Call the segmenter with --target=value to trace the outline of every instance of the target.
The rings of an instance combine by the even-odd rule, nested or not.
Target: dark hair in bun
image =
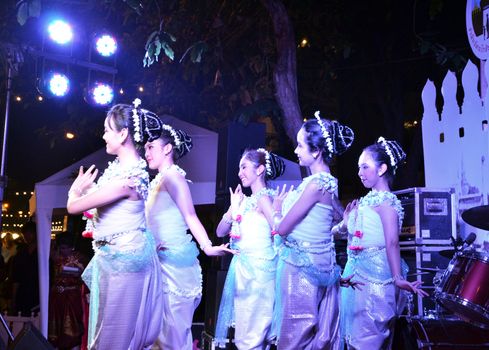
[[[326,164],[331,164],[334,156],[344,153],[351,145],[354,139],[354,133],[352,129],[336,121],[332,121],[320,118],[319,112],[315,112],[315,119],[311,119],[305,122],[302,127],[307,132],[306,141],[311,151],[321,150],[322,154],[322,157]]]
[[[406,155],[402,148],[398,142],[394,140],[387,140],[380,136],[376,143],[373,144],[364,148],[364,151],[369,152],[374,160],[377,164],[379,166],[386,163],[387,170],[384,174],[387,178],[389,186],[391,187],[395,176],[396,171],[406,158]]]
[[[269,152],[263,148],[256,149],[246,149],[243,153],[242,158],[245,158],[252,162],[256,167],[262,164],[265,168],[265,180],[271,180],[275,179],[283,174],[285,170],[285,164],[283,160],[279,157],[273,153]]]

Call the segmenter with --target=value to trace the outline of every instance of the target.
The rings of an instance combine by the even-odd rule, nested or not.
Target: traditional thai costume
[[[191,329],[194,312],[200,302],[202,293],[202,276],[200,264],[197,258],[199,251],[190,234],[187,233],[188,227],[183,216],[175,202],[167,191],[160,191],[161,185],[164,181],[167,170],[159,173],[151,183],[147,206],[147,218],[148,228],[153,235],[159,248],[158,255],[162,272],[162,280],[160,286],[164,294],[164,307],[162,328],[156,344],[162,349],[191,350],[193,342]],[[186,173],[175,164],[170,167],[176,168],[184,177]]]
[[[348,260],[343,273],[344,278],[353,274],[353,280],[364,283],[361,289],[343,288],[341,294],[341,314],[342,334],[349,349],[391,349],[394,323],[398,313],[404,306],[399,289],[395,286],[387,256],[384,232],[381,218],[374,208],[382,204],[390,206],[395,209],[398,215],[398,223],[400,229],[403,218],[403,209],[400,202],[392,192],[371,190],[367,195],[359,200],[358,208],[350,213],[347,225],[349,234],[348,243]],[[401,270],[404,277],[407,271],[407,265],[401,260]]]
[[[235,327],[234,342],[238,349],[268,349],[274,337],[271,327],[275,292],[276,254],[274,250],[270,226],[264,215],[257,211],[257,202],[264,195],[272,196],[274,192],[266,188],[249,197],[245,196],[239,207],[238,213],[233,214],[236,218],[232,224],[230,236],[231,240],[231,248],[238,250],[239,254],[233,256],[227,275],[220,306],[216,328],[216,342],[218,346],[224,347],[229,327]]]
[[[338,349],[340,341],[339,330],[339,268],[336,263],[334,244],[332,240],[331,230],[333,218],[333,206],[316,203],[309,211],[302,221],[294,227],[291,233],[285,237],[275,236],[277,241],[279,257],[277,268],[277,284],[274,317],[274,325],[278,332],[278,349]],[[283,213],[286,214],[301,196],[308,184],[315,182],[320,190],[334,194],[337,188],[337,180],[327,172],[322,172],[306,177],[297,189],[288,194],[283,204]]]
[[[156,338],[161,327],[162,294],[160,289],[161,279],[153,237],[145,230],[144,200],[147,194],[148,180],[145,161],[140,159],[138,163],[123,167],[117,159],[108,166],[96,185],[100,188],[111,181],[122,179],[130,179],[141,198],[140,200],[121,199],[100,208],[88,215],[91,219],[86,226],[92,231],[94,256],[82,275],[83,279],[90,289],[90,301],[88,339],[88,348],[100,350],[132,350],[149,349]]]

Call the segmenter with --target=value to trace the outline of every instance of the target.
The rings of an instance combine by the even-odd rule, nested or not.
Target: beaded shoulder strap
[[[330,174],[325,172],[320,172],[312,177],[311,181],[312,181],[317,184],[318,188],[318,190],[322,191],[326,191],[333,194],[336,192],[338,185],[337,179]]]

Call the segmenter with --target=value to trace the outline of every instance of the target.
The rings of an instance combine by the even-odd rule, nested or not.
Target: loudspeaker
[[[55,350],[54,348],[34,326],[30,323],[26,323],[23,328],[20,332],[15,338],[13,342],[8,346],[8,350]]]
[[[236,122],[232,122],[225,128],[219,131],[218,163],[216,187],[216,196],[229,196],[229,187],[235,188],[239,182],[238,175],[238,170],[240,158],[244,150],[248,148],[259,148],[265,146],[265,124],[259,123],[250,123],[245,126]]]
[[[414,244],[421,245],[447,245],[452,243],[452,237],[456,239],[456,218],[457,212],[455,208],[455,193],[453,188],[441,189],[415,187],[393,192],[395,193],[400,201],[404,211],[404,218],[400,236],[400,245],[410,245]]]
[[[206,284],[207,288],[205,302],[205,325],[204,323],[205,332],[211,335],[215,335],[215,331],[221,298],[227,273],[227,271],[219,270],[208,270]]]

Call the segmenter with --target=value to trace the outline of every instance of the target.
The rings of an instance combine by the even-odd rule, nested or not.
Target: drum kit
[[[484,250],[476,250],[473,245],[477,235],[472,233],[463,241],[453,241],[453,249],[441,251],[440,254],[451,259],[446,269],[428,268],[417,268],[423,273],[435,273],[433,281],[435,287],[434,298],[436,302],[436,310],[431,310],[429,314],[421,317],[408,315],[407,318],[412,327],[418,342],[418,347],[422,349],[446,349],[447,347],[459,349],[489,348],[489,253]],[[489,205],[467,209],[462,215],[462,219],[469,224],[477,228],[489,231]]]

